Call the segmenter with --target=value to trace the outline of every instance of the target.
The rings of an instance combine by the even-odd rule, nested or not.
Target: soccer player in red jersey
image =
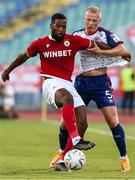
[[[93,41],[76,36],[66,34],[66,30],[67,18],[63,14],[57,13],[52,16],[50,27],[51,27],[51,35],[40,38],[34,41],[29,45],[24,53],[19,55],[5,70],[2,75],[2,79],[4,82],[9,79],[9,75],[15,68],[19,66],[25,62],[31,57],[35,57],[38,53],[40,57],[41,71],[41,75],[44,79],[43,86],[43,95],[46,99],[48,103],[58,108],[62,108],[62,113],[64,121],[70,137],[67,146],[67,151],[73,147],[77,149],[84,150],[90,149],[96,145],[92,142],[83,140],[84,133],[87,127],[86,115],[84,103],[79,95],[75,89],[71,81],[71,77],[74,67],[75,56],[78,50],[82,50],[93,47],[94,45]],[[60,165],[60,169],[56,166],[56,170],[61,170],[61,166],[65,171],[67,170],[63,161]],[[76,122],[76,117],[78,118],[81,125],[77,131]]]

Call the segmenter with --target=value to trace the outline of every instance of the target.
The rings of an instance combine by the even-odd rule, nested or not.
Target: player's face
[[[100,15],[97,11],[97,13],[93,13],[89,11],[86,11],[85,14],[84,20],[85,26],[85,30],[86,34],[91,34],[95,32],[97,30],[98,26],[101,21]]]
[[[52,32],[51,31],[52,38],[53,38],[57,41],[62,41],[66,32],[66,28],[67,20],[65,19],[56,19],[54,23],[51,24],[51,28]]]

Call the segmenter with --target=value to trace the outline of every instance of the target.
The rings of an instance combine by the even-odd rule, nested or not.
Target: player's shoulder
[[[112,40],[116,42],[119,43],[117,42],[123,43],[118,36],[119,35],[117,35],[113,32],[110,30],[104,29],[103,27],[99,27],[98,31],[100,32],[101,31],[105,33],[108,40],[109,39],[114,39]],[[102,33],[101,32],[101,34],[102,34]]]
[[[75,39],[75,36],[72,34],[65,34],[65,39]]]
[[[41,45],[41,44],[49,41],[49,36],[45,36],[43,37],[39,37],[33,41],[35,43],[33,44]]]
[[[84,33],[84,28],[77,30],[72,33],[74,35],[82,35],[80,34]]]
[[[36,40],[41,41],[45,41],[50,39],[49,36],[42,36],[44,37],[40,37]]]
[[[65,34],[64,40],[71,40],[69,41],[76,43],[74,42],[82,41],[80,40],[85,39],[78,35],[69,34]]]
[[[109,30],[104,28],[105,27],[98,27],[98,31],[101,32],[103,32],[107,34],[112,34],[112,31]]]

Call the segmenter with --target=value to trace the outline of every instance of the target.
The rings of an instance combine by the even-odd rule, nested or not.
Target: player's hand
[[[6,72],[6,69],[1,75],[2,80],[5,82],[7,80],[9,80],[9,74],[10,73]]]
[[[95,54],[100,55],[102,54],[103,50],[102,51],[96,43],[95,41],[94,43],[94,47],[92,48],[87,49],[87,51],[88,51]]]
[[[129,62],[131,62],[131,55],[128,51],[124,56],[121,57]]]

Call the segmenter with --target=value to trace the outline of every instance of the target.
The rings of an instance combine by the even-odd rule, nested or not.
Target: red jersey
[[[66,33],[63,40],[59,42],[51,38],[51,36],[47,36],[34,41],[28,46],[27,51],[28,56],[32,57],[37,55],[38,54],[40,55],[41,69],[41,74],[46,75],[54,76],[60,78],[71,81],[72,71],[73,73],[74,67],[75,56],[77,52],[77,51],[81,50],[86,49],[90,46],[90,40],[82,38],[81,37],[67,34]]]

